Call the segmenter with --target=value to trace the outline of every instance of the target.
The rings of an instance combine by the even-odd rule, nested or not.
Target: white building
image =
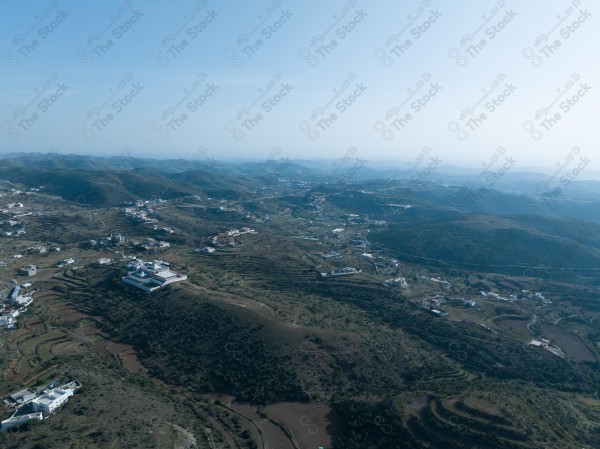
[[[0,312],[0,326],[10,326],[14,325],[17,321],[17,317],[20,315],[19,310],[15,309],[10,309],[8,310],[4,310]]]
[[[405,278],[403,277],[396,277],[398,278],[394,278],[386,280],[385,283],[389,285],[399,286],[402,288],[408,288],[408,285]]]
[[[64,389],[56,388],[47,391],[42,395],[31,401],[34,411],[41,412],[46,416],[54,412],[59,407],[68,401],[69,398],[74,394],[74,390],[70,389]]]
[[[16,323],[15,322],[14,318],[10,316],[0,315],[0,326],[12,326]]]
[[[130,272],[127,276],[122,277],[122,281],[128,284],[147,292],[151,292],[168,284],[187,280],[187,275],[183,274],[179,274],[170,270],[169,264],[159,260],[148,262],[138,260],[127,264],[127,268],[135,268],[135,271]]]
[[[36,397],[36,391],[30,388],[26,389],[22,390],[11,395],[8,399],[11,406],[14,406],[22,404],[27,403]]]
[[[37,267],[34,265],[29,265],[25,267],[20,269],[21,276],[22,275],[27,276],[31,276],[36,275],[37,271]]]
[[[34,419],[37,420],[43,420],[43,415],[42,412],[27,414],[26,415],[14,416],[5,420],[1,421],[1,430],[7,430],[15,426],[19,425],[24,424],[29,421]]]

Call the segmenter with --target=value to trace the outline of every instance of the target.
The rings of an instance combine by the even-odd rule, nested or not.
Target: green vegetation
[[[50,419],[0,435],[2,448],[137,448],[207,447],[252,448],[283,438],[290,447],[307,447],[326,435],[335,449],[465,448],[560,449],[599,447],[600,325],[597,272],[600,267],[598,225],[571,219],[528,214],[499,194],[487,192],[493,205],[463,215],[448,206],[448,189],[434,185],[390,189],[387,182],[367,181],[353,185],[300,177],[280,182],[257,174],[258,167],[224,169],[224,177],[192,164],[187,172],[165,170],[159,173],[140,162],[140,170],[108,169],[109,161],[96,161],[75,172],[66,161],[56,170],[7,166],[0,175],[29,186],[45,184],[47,190],[22,197],[34,214],[25,217],[27,235],[3,237],[4,259],[33,245],[60,246],[62,251],[10,260],[5,285],[22,265],[35,263],[40,269],[34,280],[34,302],[20,319],[17,332],[2,331],[1,367],[4,394],[69,373],[82,381],[85,389]],[[121,282],[124,261],[102,268],[91,263],[97,257],[114,257],[114,251],[147,259],[163,258],[190,280],[147,294]],[[147,199],[152,221],[145,223],[125,214],[123,202]],[[256,230],[221,246],[211,239],[215,234],[248,226]],[[127,239],[98,249],[89,242],[119,232]],[[171,244],[149,252],[133,243],[151,237]],[[562,350],[564,357],[527,343],[546,338]],[[290,404],[287,416],[274,418],[264,410],[283,403]],[[331,276],[331,270],[351,266],[361,272],[351,276]],[[448,317],[435,317],[426,302],[435,300]],[[77,259],[73,265],[58,269],[56,263],[67,256]],[[217,249],[212,253],[198,251],[207,245]],[[404,276],[405,287],[392,280]]]

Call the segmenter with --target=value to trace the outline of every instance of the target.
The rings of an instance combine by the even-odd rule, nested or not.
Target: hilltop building
[[[36,394],[35,390],[30,388],[25,389],[10,395],[9,398],[4,402],[10,406],[14,406],[29,402],[30,401],[35,398]]]
[[[156,260],[152,262],[148,262],[141,260],[137,260],[129,263],[125,267],[135,270],[130,272],[126,276],[122,277],[122,281],[128,284],[147,292],[151,292],[171,283],[179,282],[187,280],[187,275],[174,272],[170,270],[170,265],[164,261]]]
[[[34,411],[39,412],[46,416],[54,412],[59,407],[68,401],[69,397],[73,396],[75,390],[69,389],[54,388],[45,392],[44,394],[36,398],[31,401]]]

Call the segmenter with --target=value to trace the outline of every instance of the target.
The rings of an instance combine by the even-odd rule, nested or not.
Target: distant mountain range
[[[275,158],[260,162],[222,162],[203,157],[196,159],[170,159],[162,160],[121,156],[102,157],[98,156],[30,153],[14,154],[0,156],[0,178],[34,187],[44,185],[49,191],[72,201],[84,201],[97,205],[113,205],[140,198],[159,196],[167,198],[185,195],[202,195],[221,197],[237,197],[241,192],[255,189],[280,179],[326,184],[331,183],[354,185],[387,185],[386,193],[396,194],[401,190],[414,201],[421,200],[437,209],[474,213],[487,213],[509,215],[534,213],[546,216],[568,217],[600,223],[599,181],[572,181],[567,185],[556,185],[558,179],[548,183],[548,176],[531,172],[507,172],[490,183],[486,175],[479,173],[461,174],[454,168],[439,168],[432,172],[415,176],[415,171],[358,166],[350,160],[326,161],[293,161],[282,158]]]

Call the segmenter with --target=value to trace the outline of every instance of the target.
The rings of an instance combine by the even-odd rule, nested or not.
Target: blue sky
[[[190,1],[43,1],[3,0],[0,4],[0,143],[2,152],[29,151],[92,154],[130,154],[134,156],[240,158],[263,160],[273,156],[293,158],[340,158],[348,154],[368,160],[413,164],[426,149],[445,164],[479,167],[489,163],[502,147],[502,158],[513,157],[517,167],[542,166],[550,168],[588,158],[585,169],[591,173],[598,169],[600,32],[598,7],[591,1],[375,1],[264,1],[242,2]]]

